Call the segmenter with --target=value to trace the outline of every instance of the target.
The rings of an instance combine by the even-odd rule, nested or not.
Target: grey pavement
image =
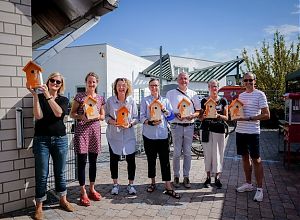
[[[300,219],[300,168],[299,164],[293,165],[290,170],[285,169],[282,162],[282,153],[278,152],[279,139],[277,130],[263,130],[261,136],[261,153],[263,161],[265,178],[264,181],[264,201],[259,203],[252,200],[256,191],[245,193],[236,193],[235,188],[245,182],[242,165],[240,157],[236,156],[235,145],[235,133],[231,134],[228,139],[225,155],[223,173],[221,179],[223,185],[223,189],[209,188],[210,189],[203,188],[203,183],[205,179],[204,164],[202,157],[193,156],[190,177],[192,185],[191,189],[185,189],[182,185],[177,191],[183,196],[178,200],[163,194],[164,185],[161,181],[159,162],[157,169],[157,176],[158,186],[157,190],[152,193],[147,193],[146,188],[149,182],[147,175],[147,163],[146,156],[142,153],[136,156],[136,161],[137,167],[135,184],[137,189],[137,195],[133,196],[128,196],[126,190],[127,180],[126,161],[119,162],[119,178],[121,186],[121,191],[119,195],[115,196],[110,195],[112,184],[107,156],[107,152],[103,152],[104,158],[98,165],[96,189],[102,194],[102,200],[97,202],[92,201],[91,206],[87,207],[79,206],[79,194],[80,192],[78,182],[71,183],[68,188],[68,199],[75,206],[76,212],[70,213],[61,210],[56,201],[49,202],[44,209],[45,219],[140,219],[249,219]],[[0,217],[7,219],[31,219],[34,214],[34,208],[29,209],[7,214]],[[256,180],[253,176],[253,184]]]

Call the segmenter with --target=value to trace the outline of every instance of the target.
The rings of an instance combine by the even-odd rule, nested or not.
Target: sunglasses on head
[[[247,82],[253,82],[255,80],[253,79],[245,79],[242,81]]]
[[[60,80],[56,80],[52,78],[48,80],[52,83],[56,83],[58,85],[62,83]]]

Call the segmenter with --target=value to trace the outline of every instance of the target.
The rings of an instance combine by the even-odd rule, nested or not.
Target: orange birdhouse
[[[26,74],[26,80],[27,78],[26,87],[29,88],[36,88],[43,84],[42,74],[43,70],[41,67],[32,61],[29,61],[23,69],[23,70]]]
[[[161,114],[163,107],[163,106],[159,100],[155,99],[149,106],[150,112],[150,120],[161,120],[161,115],[163,114]]]
[[[179,102],[177,107],[181,116],[182,117],[186,117],[191,115],[192,113],[190,109],[190,105],[192,104],[188,99],[184,98]]]
[[[88,96],[85,100],[83,104],[83,106],[87,119],[94,119],[99,118],[99,113],[97,107],[97,100],[90,96]]]
[[[243,104],[239,99],[235,99],[229,106],[230,116],[232,121],[233,120],[238,118],[242,118],[244,117]]]
[[[117,125],[124,126],[128,126],[129,122],[128,120],[129,110],[124,106],[120,107],[117,111],[117,117],[116,119]]]
[[[216,118],[217,116],[216,106],[217,104],[213,99],[209,98],[205,103],[204,106],[205,104],[205,110],[206,118]]]

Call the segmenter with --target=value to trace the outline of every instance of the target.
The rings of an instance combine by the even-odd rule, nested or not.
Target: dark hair
[[[155,78],[152,78],[150,79],[148,84],[149,84],[154,81],[158,81],[159,83],[159,79]]]

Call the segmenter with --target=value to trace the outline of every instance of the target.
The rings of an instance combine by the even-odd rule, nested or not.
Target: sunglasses
[[[52,78],[48,80],[52,83],[56,83],[58,85],[62,83],[62,81],[53,79]]]
[[[255,80],[253,79],[244,79],[243,82],[253,82]]]

